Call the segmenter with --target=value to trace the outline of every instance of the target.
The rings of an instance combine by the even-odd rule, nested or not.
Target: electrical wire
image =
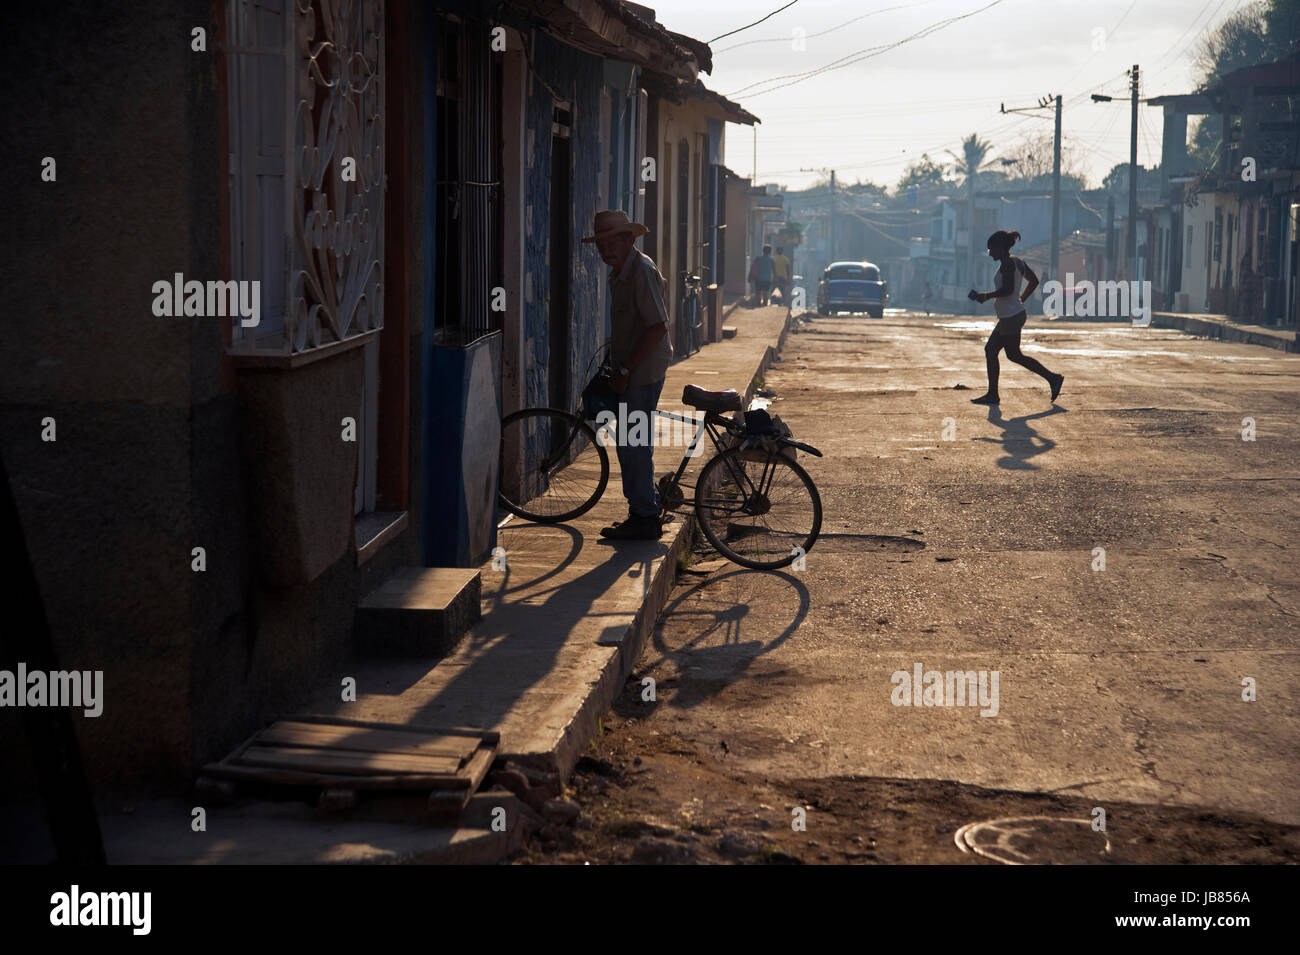
[[[744,94],[751,98],[791,86],[815,76],[847,67],[897,48],[905,44],[929,35],[955,23],[972,17],[1004,2],[1004,0],[993,0],[984,6],[969,12],[938,21],[898,41],[864,49],[847,55],[810,71],[773,77],[753,83],[737,91],[726,94],[728,99]],[[771,83],[780,84],[751,94],[747,92],[755,87],[763,86]],[[791,81],[786,83],[780,83],[781,79]]]
[[[1103,47],[1106,40],[1115,33],[1136,6],[1137,0],[1132,0],[1129,6],[1124,13],[1112,28],[1103,37]],[[1071,77],[1061,84],[1063,86],[1069,86],[1087,67],[1101,50],[1094,50],[1092,54]]]
[[[920,2],[899,5],[880,9],[857,16],[834,27],[811,34],[807,34],[803,39],[810,39],[826,35],[837,31],[862,20],[876,15],[901,9],[908,9],[934,2],[936,0],[920,0]],[[719,54],[747,46],[766,43],[783,43],[790,42],[791,37],[776,37],[772,38],[746,41],[718,50],[713,51],[715,56]]]
[[[718,40],[751,28],[760,24],[780,12],[794,5],[799,0],[792,0],[784,6],[777,9],[768,14],[759,20],[745,26],[720,35],[708,41],[709,46]]]

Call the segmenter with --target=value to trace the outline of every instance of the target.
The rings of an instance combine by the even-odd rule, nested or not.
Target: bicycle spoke
[[[590,428],[566,412],[538,408],[514,413],[503,420],[501,444],[501,500],[508,510],[532,520],[547,522],[567,520],[588,510],[599,498],[607,482],[609,470],[607,455]]]
[[[702,476],[696,507],[705,534],[716,547],[731,559],[748,566],[769,567],[785,566],[794,559],[800,547],[805,553],[812,545],[820,528],[820,503],[810,479],[799,467],[781,455],[752,450],[746,451],[732,450],[710,462]]]

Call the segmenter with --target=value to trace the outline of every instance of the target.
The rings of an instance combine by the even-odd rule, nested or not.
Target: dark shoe
[[[601,530],[601,536],[613,540],[657,540],[663,535],[663,528],[658,517],[645,517],[635,516]]]
[[[1054,401],[1060,393],[1064,377],[1063,374],[1055,374],[1049,379],[1051,386],[1051,400]]]
[[[971,399],[971,403],[989,405],[994,405],[999,404],[999,399],[997,395],[990,395],[986,394],[976,398]]]

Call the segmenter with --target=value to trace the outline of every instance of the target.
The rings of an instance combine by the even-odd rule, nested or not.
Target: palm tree
[[[989,141],[981,139],[976,132],[962,140],[962,153],[959,155],[950,150],[946,151],[953,159],[953,170],[962,176],[968,195],[968,267],[967,272],[970,283],[974,285],[976,239],[974,223],[975,219],[975,188],[978,175],[993,167],[997,160],[986,160],[993,146]]]

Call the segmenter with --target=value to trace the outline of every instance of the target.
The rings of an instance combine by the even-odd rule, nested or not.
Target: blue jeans
[[[635,419],[634,412],[641,412],[645,423],[639,427],[619,428],[616,449],[621,471],[624,497],[628,500],[630,514],[640,517],[658,517],[661,511],[661,504],[654,476],[653,459],[653,441],[656,419],[654,414],[664,383],[662,378],[654,382],[630,387],[618,397],[620,404],[626,405],[626,412],[619,417],[632,423]],[[629,432],[634,432],[635,443],[628,444]]]

